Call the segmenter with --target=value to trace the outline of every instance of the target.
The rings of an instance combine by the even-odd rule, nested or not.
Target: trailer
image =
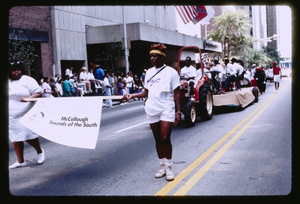
[[[221,106],[236,106],[244,108],[253,102],[258,102],[259,91],[257,87],[243,87],[239,89],[233,89],[233,91],[225,92],[221,94],[215,94],[217,93],[211,79],[207,76],[205,76],[204,69],[201,57],[201,51],[199,47],[195,46],[188,46],[182,47],[179,51],[178,56],[177,71],[180,76],[180,89],[181,109],[182,117],[188,127],[194,126],[195,123],[198,116],[200,116],[202,120],[208,120],[212,119],[214,107]],[[184,76],[180,75],[181,70],[180,63],[181,55],[183,51],[188,51],[196,53],[199,53],[200,59],[200,67],[201,77],[195,79],[192,84],[190,77],[185,75]]]

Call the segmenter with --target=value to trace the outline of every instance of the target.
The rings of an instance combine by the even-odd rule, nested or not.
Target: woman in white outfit
[[[21,118],[33,107],[35,102],[26,102],[25,98],[35,98],[42,97],[42,90],[35,79],[22,74],[26,72],[24,68],[20,63],[13,63],[10,68],[9,73],[9,136],[10,140],[13,144],[16,153],[17,159],[16,163],[9,166],[10,169],[19,167],[23,167],[27,165],[26,161],[24,159],[24,141],[34,147],[38,155],[37,163],[42,164],[45,158],[44,154],[44,150],[41,148],[38,135],[27,128],[20,123],[19,120]]]
[[[79,76],[79,81],[80,83],[84,83],[86,84],[86,88],[88,93],[92,93],[93,92],[91,88],[91,83],[88,78],[88,75],[86,71],[86,67],[82,67],[81,70],[81,72]]]
[[[174,174],[172,170],[172,152],[171,135],[172,127],[177,125],[181,118],[179,89],[180,85],[180,78],[176,70],[171,67],[165,65],[164,61],[166,56],[166,47],[162,44],[153,44],[150,49],[150,61],[154,67],[147,70],[145,78],[145,91],[133,94],[124,94],[123,99],[129,100],[133,98],[141,98],[148,97],[145,104],[145,109],[146,115],[154,136],[156,144],[156,149],[159,160],[160,167],[159,171],[155,175],[156,178],[160,178],[165,176],[168,181],[174,180]],[[175,113],[175,106],[178,111]],[[174,97],[176,102],[174,104]]]
[[[44,81],[42,85],[43,93],[43,97],[48,98],[53,98],[51,86],[49,84],[49,79],[48,77],[44,77]]]

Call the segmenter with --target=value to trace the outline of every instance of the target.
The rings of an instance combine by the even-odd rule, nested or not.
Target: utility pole
[[[126,72],[127,74],[129,71],[129,66],[128,55],[129,57],[128,52],[127,37],[127,32],[126,28],[125,15],[124,6],[122,6],[123,21],[124,35],[124,46],[125,56]]]

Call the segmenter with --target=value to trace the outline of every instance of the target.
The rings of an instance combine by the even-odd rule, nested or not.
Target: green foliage
[[[253,64],[254,64],[265,67],[270,65],[273,61],[274,62],[280,63],[278,62],[284,59],[280,57],[279,56],[278,52],[274,47],[268,46],[266,47],[262,47],[262,49],[260,50],[249,50],[247,53],[246,57],[246,61],[249,66]]]
[[[249,50],[246,56],[246,62],[250,67],[252,64],[256,64],[258,66],[265,66],[271,63],[272,61],[263,50],[257,50],[251,49],[253,50]]]
[[[19,32],[19,34],[23,32],[22,30],[13,30],[13,33],[9,34],[8,52],[9,58],[9,62],[18,61],[22,62],[25,66],[26,69],[29,74],[32,69],[30,67],[34,62],[36,57],[38,57],[39,56],[34,53],[35,49],[32,41],[28,41],[27,39],[21,40],[18,34]]]
[[[243,18],[248,13],[244,10],[237,10],[236,12],[228,11],[224,12],[222,15],[214,17],[215,22],[214,29],[209,32],[207,36],[208,39],[211,38],[215,41],[221,42],[223,47],[223,56],[238,56],[252,48],[253,44],[253,40],[251,36],[247,33],[251,26],[251,25],[248,21]]]
[[[278,50],[277,52],[276,48],[269,46],[265,46],[267,47],[262,47],[263,50],[266,55],[270,58],[272,62],[277,62],[279,64],[280,61],[284,60],[284,58],[281,58],[279,55]]]
[[[106,44],[99,57],[96,61],[100,61],[103,68],[108,68],[110,71],[115,72],[119,69],[121,64],[121,60],[124,58],[125,54],[124,55],[124,50],[122,50],[122,42],[120,41],[116,41],[115,39],[109,43]]]

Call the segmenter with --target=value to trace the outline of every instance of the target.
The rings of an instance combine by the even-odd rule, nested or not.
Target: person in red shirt
[[[279,84],[281,77],[281,68],[277,66],[276,67],[277,63],[275,62],[272,63],[274,77],[275,87],[275,92],[277,93],[279,88]]]

